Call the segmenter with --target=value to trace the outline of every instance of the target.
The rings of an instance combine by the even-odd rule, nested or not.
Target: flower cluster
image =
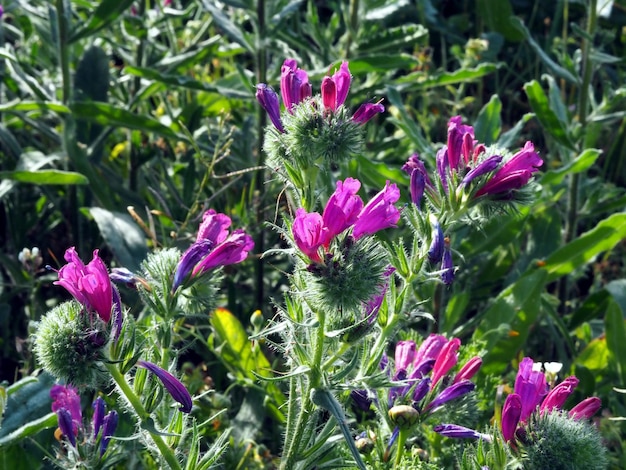
[[[561,409],[566,400],[573,392],[578,383],[578,379],[574,376],[570,376],[551,389],[547,382],[545,374],[541,369],[541,363],[534,363],[531,358],[527,357],[520,362],[513,393],[508,395],[503,406],[501,426],[503,438],[508,442],[512,442],[520,429],[528,420],[531,415],[537,412],[542,414]],[[581,402],[569,411],[569,417],[575,419],[587,419],[593,416],[601,407],[601,400],[597,397],[589,397]]]
[[[293,114],[293,107],[312,97],[312,88],[308,78],[308,74],[305,70],[298,68],[296,60],[292,59],[286,59],[281,68],[281,78],[280,89],[285,109],[288,113]],[[339,69],[333,75],[324,77],[321,86],[321,93],[323,112],[335,112],[344,104],[350,88],[352,78],[349,69],[348,62],[343,61]],[[257,85],[256,98],[268,115],[272,123],[279,132],[284,133],[285,129],[281,120],[279,99],[275,91],[266,84],[261,83]],[[383,105],[379,103],[363,103],[352,116],[353,121],[359,124],[364,124],[376,114],[384,111]]]
[[[347,178],[343,181],[337,181],[336,189],[327,202],[322,215],[316,212],[307,213],[303,208],[298,209],[292,227],[292,231],[296,245],[313,263],[323,263],[324,259],[320,252],[320,248],[326,253],[333,239],[352,227],[352,237],[357,240],[364,236],[373,234],[383,229],[395,226],[400,217],[400,211],[393,205],[399,198],[400,194],[396,185],[387,182],[384,188],[371,200],[364,207],[362,199],[356,194],[362,185],[357,179]]]
[[[92,404],[94,411],[90,431],[84,427],[80,399],[77,390],[71,386],[55,385],[50,389],[50,396],[53,400],[52,409],[57,415],[61,437],[66,439],[74,449],[78,448],[81,441],[77,441],[78,436],[86,443],[95,448],[99,439],[99,457],[103,456],[108,447],[110,439],[114,434],[118,421],[118,414],[114,409],[105,415],[106,407],[104,400],[99,396]]]
[[[430,195],[430,202],[441,208],[444,201],[463,197],[463,193],[468,193],[472,200],[485,195],[497,200],[511,200],[516,196],[516,192],[526,186],[535,172],[537,172],[543,161],[534,150],[533,142],[526,142],[523,148],[507,159],[498,150],[490,149],[483,144],[476,141],[473,127],[463,124],[460,115],[449,119],[447,144],[438,151],[436,157],[436,178],[430,178],[424,164],[415,153],[402,168],[409,174],[411,181],[410,189],[412,202],[419,207],[425,191]]]
[[[254,242],[251,236],[247,234],[241,229],[234,230],[231,234],[229,231],[232,221],[227,215],[219,213],[212,209],[203,213],[203,220],[199,228],[196,240],[185,252],[179,262],[174,275],[173,288],[174,292],[188,277],[192,279],[216,268],[242,262],[254,247]]]

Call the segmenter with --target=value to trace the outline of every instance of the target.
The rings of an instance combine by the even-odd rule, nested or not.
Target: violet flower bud
[[[248,254],[254,247],[254,242],[251,236],[247,234],[241,229],[237,229],[223,242],[217,246],[200,262],[196,265],[192,272],[193,276],[206,272],[220,266],[224,266],[239,263],[243,261],[247,258]]]
[[[353,235],[356,240],[365,235],[371,235],[385,228],[394,227],[400,218],[400,211],[393,205],[400,198],[400,192],[396,185],[387,181],[385,187],[371,200],[365,205],[359,214],[356,222],[354,225]]]
[[[105,400],[101,397],[97,397],[92,404],[92,408],[94,409],[94,413],[92,418],[93,436],[94,441],[97,437],[103,424],[105,413]]]
[[[104,417],[103,421],[102,432],[102,436],[100,446],[100,456],[103,456],[108,446],[111,437],[114,433],[118,423],[118,414],[114,409]]]
[[[520,397],[522,405],[522,410],[520,419],[523,423],[537,407],[548,393],[549,387],[546,381],[544,373],[540,371],[533,370],[533,366],[534,362],[531,358],[527,357],[521,361],[516,378],[514,389],[515,393]]]
[[[75,447],[76,443],[75,433],[73,429],[73,422],[71,413],[67,409],[63,408],[59,408],[56,412],[58,420],[58,425],[63,435],[67,437],[71,444]]]
[[[461,342],[459,338],[453,338],[445,344],[437,358],[431,375],[432,383],[431,389],[433,389],[444,376],[455,366],[458,361],[458,352]]]
[[[428,359],[436,359],[440,353],[444,345],[449,342],[445,336],[437,334],[430,334],[422,343],[418,349],[414,359],[414,366],[418,366],[422,362]]]
[[[396,371],[403,370],[408,370],[413,363],[413,359],[416,351],[416,345],[414,341],[410,340],[405,340],[403,341],[398,341],[395,347],[395,365]]]
[[[550,411],[554,409],[561,409],[567,398],[571,395],[580,381],[574,376],[569,376],[551,390],[543,400],[540,407],[540,411]]]
[[[412,398],[413,402],[420,402],[427,394],[430,388],[431,382],[431,378],[427,377],[420,380],[415,387]]]
[[[384,106],[380,103],[363,103],[357,110],[352,117],[353,122],[363,125],[373,118],[376,114],[383,113],[385,110]]]
[[[441,262],[443,255],[445,242],[444,241],[444,234],[439,222],[437,218],[433,215],[431,215],[430,220],[432,228],[431,235],[431,243],[427,254],[429,262],[432,264],[436,264]]]
[[[502,156],[495,155],[490,157],[468,172],[463,179],[461,185],[467,185],[477,178],[493,171],[499,166],[502,160]]]
[[[288,112],[293,114],[293,106],[299,103],[304,99],[303,92],[307,90],[308,78],[307,72],[297,67],[297,62],[293,59],[286,59],[281,69],[281,93],[285,107]]]
[[[210,240],[202,240],[192,244],[183,254],[177,266],[173,280],[173,291],[175,291],[191,273],[194,268],[209,253],[214,246],[214,243]]]
[[[53,400],[51,408],[54,413],[61,409],[65,409],[70,414],[72,422],[73,435],[77,435],[79,427],[82,427],[82,414],[80,398],[77,392],[77,389],[71,386],[57,385],[52,386],[50,392],[50,396]]]
[[[452,253],[448,243],[444,243],[444,250],[442,258],[441,271],[441,277],[444,284],[449,285],[453,282],[455,275],[455,271],[454,264],[452,258]]]
[[[475,356],[465,363],[453,379],[453,383],[456,383],[462,380],[468,380],[472,378],[477,373],[480,368],[482,364],[482,360],[479,356]]]
[[[475,389],[475,384],[468,380],[464,380],[454,384],[446,388],[426,406],[425,410],[435,409],[450,401],[454,400],[463,396]]]
[[[321,263],[322,259],[318,251],[323,243],[323,220],[321,215],[317,212],[307,213],[305,209],[299,208],[296,212],[296,216],[292,225],[292,233],[297,246],[312,262]]]
[[[467,428],[463,426],[452,424],[441,424],[434,427],[433,430],[439,434],[445,437],[454,438],[461,438],[478,439],[484,436],[484,435],[474,430]]]
[[[266,111],[272,123],[280,133],[284,133],[284,129],[280,117],[280,106],[277,94],[271,87],[263,83],[260,83],[256,85],[257,90],[255,95],[257,100],[265,111]]]
[[[186,413],[190,413],[192,406],[192,400],[191,396],[183,384],[174,376],[169,372],[150,362],[141,360],[136,363],[137,365],[150,371],[158,377],[170,395],[178,402],[182,405],[179,410]]]
[[[329,109],[332,111],[336,111],[337,96],[337,92],[335,83],[331,77],[325,76],[322,81],[321,85],[321,89],[322,103],[325,109]]]

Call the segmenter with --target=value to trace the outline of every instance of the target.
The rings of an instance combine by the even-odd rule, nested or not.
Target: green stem
[[[71,79],[69,63],[68,36],[69,30],[65,8],[64,0],[56,0],[56,7],[58,30],[58,44],[59,64],[61,68],[62,84],[62,100],[63,104],[67,104],[71,99]]]
[[[394,470],[401,469],[400,465],[403,457],[405,443],[407,439],[408,434],[406,429],[400,429],[397,444],[397,448],[395,457],[394,462]]]
[[[592,77],[593,65],[590,60],[590,56],[592,45],[592,40],[596,27],[597,19],[596,8],[597,0],[591,0],[589,6],[587,27],[586,30],[587,35],[582,40],[582,63],[583,67],[582,82],[579,90],[578,103],[578,120],[582,131],[579,142],[580,151],[585,147],[585,134],[588,115],[588,101],[589,89]],[[568,191],[568,199],[566,223],[563,240],[564,245],[570,242],[576,235],[577,231],[579,202],[578,197],[581,173],[577,173],[570,176]],[[568,296],[568,287],[567,278],[565,276],[560,280],[558,289],[561,308],[562,313],[565,313]]]
[[[357,33],[359,14],[359,0],[350,0],[349,13],[349,25],[347,35],[346,47],[345,58],[346,60],[350,58],[350,52],[351,46]]]
[[[311,399],[311,390],[319,388],[322,377],[321,366],[324,347],[325,333],[325,317],[324,313],[318,313],[318,318],[317,337],[315,343],[315,349],[307,384],[305,386],[301,398],[301,405],[299,409],[299,413],[295,427],[291,436],[287,435],[285,441],[289,443],[288,447],[285,452],[281,466],[281,470],[291,470],[295,465],[300,449],[302,439],[310,416],[312,415],[314,406]],[[289,402],[295,400],[295,396],[289,396]]]
[[[114,364],[106,364],[107,369],[118,386],[120,390],[130,403],[142,423],[151,417],[142,404],[138,396],[135,394],[123,375]],[[161,436],[153,432],[149,432],[150,435],[160,452],[162,456],[172,469],[177,470],[181,470],[181,467],[172,450],[164,441]]]

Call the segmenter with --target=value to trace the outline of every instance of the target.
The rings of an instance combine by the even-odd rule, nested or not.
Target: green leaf
[[[369,56],[359,57],[349,60],[350,72],[355,75],[360,75],[376,71],[380,72],[381,71],[399,69],[409,69],[414,67],[418,64],[418,60],[410,54],[389,54],[385,55],[379,54]]]
[[[571,150],[575,150],[574,146],[565,126],[552,108],[544,91],[538,81],[534,80],[525,84],[524,88],[533,111],[545,130],[557,141]]]
[[[501,131],[502,122],[501,117],[502,103],[497,95],[494,94],[491,98],[489,102],[485,104],[479,113],[474,126],[475,136],[478,141],[482,142],[486,145],[490,145],[496,141]]]
[[[541,179],[541,184],[545,185],[556,184],[560,184],[567,175],[585,172],[595,163],[602,151],[599,149],[585,149],[582,153],[569,163],[556,170],[551,170],[545,173]]]
[[[66,114],[71,112],[68,107],[60,103],[48,101],[22,101],[17,99],[4,104],[0,104],[0,112],[9,111],[34,111],[38,110],[43,111],[53,111],[59,113]]]
[[[474,339],[486,341],[485,348],[488,352],[483,360],[483,372],[496,374],[501,373],[524,345],[529,334],[531,327],[537,319],[541,305],[541,296],[546,282],[547,274],[545,270],[539,269],[521,278],[502,292],[483,316],[473,336]],[[503,324],[511,325],[508,332],[502,328]]]
[[[531,47],[537,54],[542,61],[546,66],[550,72],[558,77],[562,78],[572,84],[578,85],[580,82],[579,78],[575,76],[566,69],[560,66],[547,55],[542,48],[533,38],[529,30],[527,29],[522,20],[516,17],[510,17],[510,21],[511,25],[523,34]]]
[[[428,72],[419,72],[406,75],[396,81],[401,91],[412,90],[423,90],[431,88],[475,81],[488,75],[496,71],[499,65],[491,63],[483,63],[473,68],[464,68],[451,72],[436,73]],[[352,69],[352,61],[350,65]]]
[[[615,301],[611,300],[606,311],[605,322],[605,327],[607,347],[611,354],[611,358],[614,363],[621,382],[617,386],[621,387],[626,386],[626,328],[624,324],[624,318],[621,309]]]
[[[548,282],[551,282],[569,273],[591,261],[598,255],[603,252],[610,250],[618,243],[626,237],[626,213],[616,213],[598,223],[594,228],[581,235],[576,239],[556,251],[545,260],[544,268],[548,273]]]
[[[249,52],[254,54],[255,50],[246,39],[243,33],[243,29],[234,23],[224,14],[224,10],[215,5],[213,1],[207,0],[201,0],[204,7],[211,15],[217,27],[223,30],[224,32],[229,38],[245,48]]]
[[[568,328],[570,331],[575,329],[582,324],[591,320],[604,316],[611,296],[607,290],[603,289],[588,296],[580,307],[572,314],[568,324]]]
[[[397,108],[400,114],[400,119],[393,118],[389,119],[396,124],[400,129],[404,131],[407,136],[412,142],[420,154],[425,155],[432,153],[431,144],[426,140],[420,127],[418,127],[414,119],[409,114],[405,106],[401,95],[398,91],[396,87],[387,86],[386,93],[388,99],[391,104]]]
[[[84,185],[89,183],[88,179],[82,174],[74,172],[58,170],[40,170],[38,171],[0,171],[0,178],[4,178],[24,183],[28,183],[40,185]]]
[[[396,27],[380,29],[377,34],[366,37],[358,43],[358,55],[366,56],[384,51],[396,52],[401,49],[427,40],[428,35],[428,31],[424,26],[417,24],[405,25]],[[352,60],[349,65],[352,69]]]
[[[121,265],[133,271],[139,271],[140,263],[147,257],[148,251],[144,233],[132,219],[129,214],[110,211],[97,207],[93,207],[88,210],[96,222],[105,241]]]
[[[592,340],[585,348],[576,359],[575,364],[578,366],[582,366],[598,376],[602,376],[608,367],[609,365],[609,351],[607,347],[607,341],[605,336]]]
[[[478,0],[476,3],[478,17],[487,25],[490,30],[500,33],[508,40],[512,42],[519,42],[525,37],[518,29],[517,31],[511,21],[513,11],[509,0]]]
[[[114,126],[140,130],[146,132],[152,132],[168,138],[179,139],[184,138],[169,127],[150,117],[143,115],[133,113],[124,109],[115,107],[106,103],[98,102],[73,102],[70,107],[71,111],[79,118],[106,126]]]
[[[122,13],[133,4],[134,0],[102,0],[94,12],[92,16],[86,25],[80,28],[70,36],[69,41],[71,43],[83,38],[88,37],[103,29],[114,21],[120,18]]]

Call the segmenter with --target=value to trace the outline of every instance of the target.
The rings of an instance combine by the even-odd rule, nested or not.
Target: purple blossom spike
[[[269,86],[263,83],[260,83],[256,85],[257,90],[255,95],[257,100],[265,111],[266,111],[272,123],[280,133],[284,133],[284,130],[280,116],[280,105],[278,96],[274,90]]]
[[[520,363],[515,383],[514,390],[517,395],[521,398],[522,408],[520,419],[524,423],[530,415],[542,401],[548,392],[549,387],[546,381],[545,376],[542,371],[533,370],[533,360],[526,356]]]
[[[141,360],[136,363],[137,365],[150,371],[156,375],[173,398],[182,405],[179,410],[186,413],[190,413],[192,406],[192,398],[188,391],[185,387],[173,374],[150,362]]]
[[[474,390],[475,384],[468,380],[464,380],[454,384],[446,388],[426,406],[425,410],[433,410],[446,403],[461,397]]]
[[[247,258],[248,254],[254,247],[254,242],[251,236],[247,234],[241,229],[237,229],[222,243],[217,246],[200,262],[196,265],[192,272],[193,277],[218,267],[223,266],[240,263]]]
[[[385,110],[384,106],[380,103],[363,103],[357,110],[352,117],[353,122],[363,125],[373,118],[376,114],[383,113]]]
[[[569,416],[574,419],[589,419],[595,415],[601,407],[602,405],[600,398],[596,397],[590,397],[582,401],[569,411]]]
[[[310,96],[310,85],[308,85],[308,76],[307,72],[297,67],[297,62],[293,59],[286,59],[281,69],[281,92],[284,104],[287,111],[293,114],[293,106],[299,103],[305,98],[308,92]]]
[[[522,399],[518,394],[514,393],[509,395],[508,395],[503,406],[501,425],[502,434],[506,442],[510,442],[514,438],[516,429],[520,419],[522,411]]]
[[[98,254],[98,250],[94,250],[92,261],[85,265],[76,252],[75,247],[69,247],[65,253],[65,259],[68,263],[58,271],[58,280],[53,283],[64,287],[79,302],[89,309],[95,311],[102,320],[108,323],[111,317],[112,303],[112,287],[107,268]]]
[[[103,419],[102,432],[102,436],[100,446],[100,456],[103,456],[108,446],[111,437],[113,436],[118,423],[118,414],[115,410],[111,410]]]
[[[396,185],[387,181],[385,187],[371,200],[362,209],[354,226],[353,235],[356,240],[365,235],[371,235],[385,228],[394,227],[400,217],[400,211],[393,205],[400,198],[400,192]]]

